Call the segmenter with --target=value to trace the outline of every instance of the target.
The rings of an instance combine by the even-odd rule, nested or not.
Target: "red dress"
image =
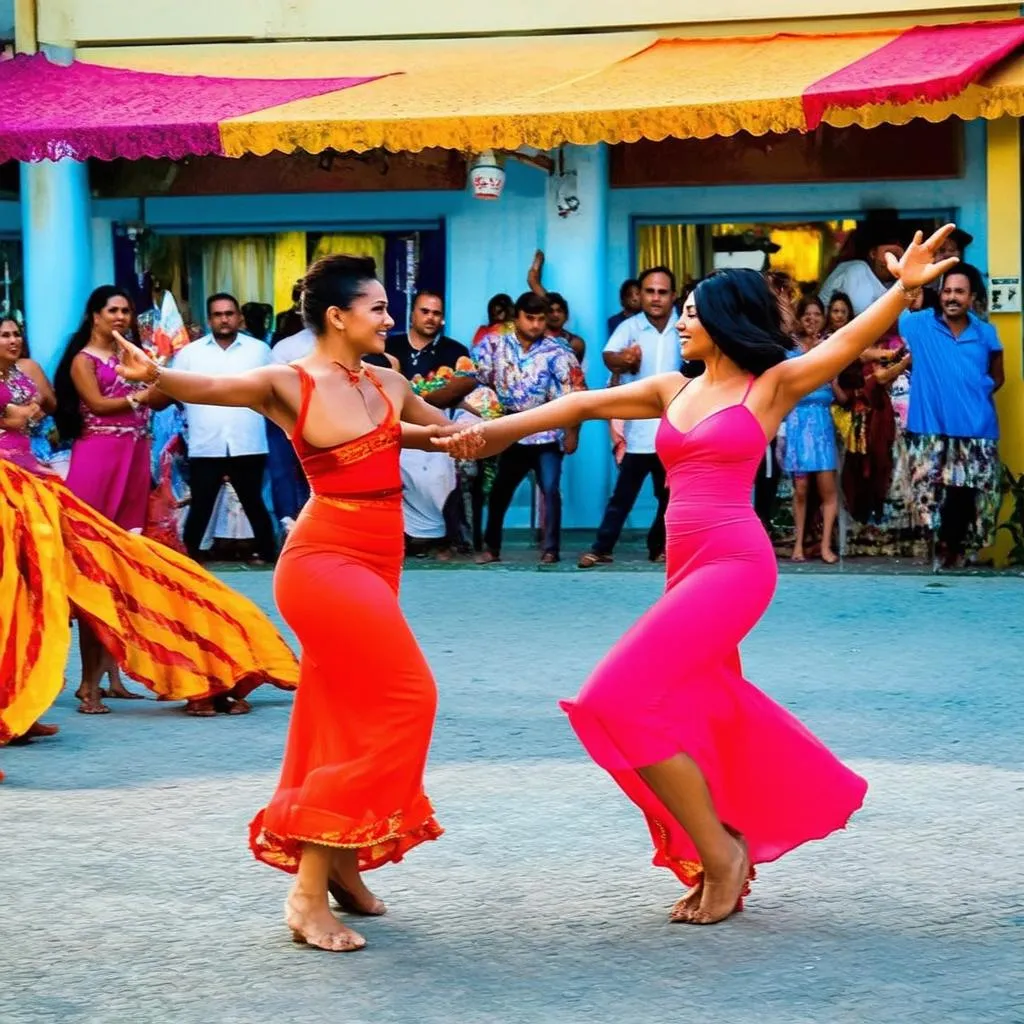
[[[386,420],[363,436],[325,450],[309,445],[302,434],[315,381],[297,366],[303,397],[292,440],[313,491],[278,560],[274,582],[276,603],[302,646],[300,682],[292,712],[279,785],[269,804],[250,823],[250,845],[257,859],[291,873],[297,870],[303,842],[358,851],[361,871],[401,860],[408,849],[442,834],[422,785],[436,707],[436,689],[432,674],[397,603],[404,549],[399,461],[401,426],[381,384],[369,370],[366,375],[387,403]]]

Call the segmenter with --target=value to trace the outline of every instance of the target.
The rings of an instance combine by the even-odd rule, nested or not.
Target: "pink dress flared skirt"
[[[667,516],[667,588],[662,598],[639,619],[598,666],[575,700],[561,703],[584,747],[644,813],[655,847],[654,864],[670,868],[686,885],[697,885],[703,870],[693,842],[636,771],[683,753],[693,759],[704,775],[720,820],[744,835],[753,864],[772,861],[801,844],[841,829],[863,801],[867,783],[844,765],[805,726],[743,677],[738,646],[768,608],[776,586],[777,570],[773,549],[751,506],[751,483],[766,442],[758,422],[742,404],[706,419],[684,435],[664,419],[658,434],[658,451],[667,467],[671,498]]]

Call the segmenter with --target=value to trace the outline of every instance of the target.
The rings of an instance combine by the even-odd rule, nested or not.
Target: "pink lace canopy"
[[[354,87],[382,76],[317,79],[248,79],[162,74],[105,67],[76,61],[68,66],[53,64],[43,54],[20,55],[0,62],[0,160],[38,161],[63,159],[170,158],[223,153],[218,123],[284,103]]]

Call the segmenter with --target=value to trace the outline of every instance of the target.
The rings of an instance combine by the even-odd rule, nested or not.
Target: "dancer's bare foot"
[[[702,878],[699,883],[673,905],[669,915],[669,922],[674,923],[689,923],[693,915],[699,908],[703,893],[704,883]]]
[[[360,916],[383,916],[387,911],[387,907],[364,883],[359,869],[356,851],[343,850],[337,852],[333,859],[328,886],[328,891],[343,911]]]
[[[489,551],[484,551],[476,556],[474,560],[476,565],[485,565],[500,562],[501,560],[499,556]]]
[[[799,563],[805,562],[806,560],[803,550],[795,547],[791,556],[791,561]]]
[[[712,924],[723,920],[742,909],[743,898],[749,890],[750,870],[750,860],[745,842],[737,837],[734,841],[734,850],[729,860],[719,864],[705,863],[704,888],[698,909],[687,919],[687,923],[698,924]]]
[[[326,900],[303,893],[293,888],[285,902],[285,920],[295,942],[334,952],[349,952],[364,948],[366,944],[364,937],[340,923],[329,910]]]
[[[216,713],[214,707],[212,698],[190,699],[188,700],[183,711],[188,715],[194,717],[215,717]]]
[[[821,556],[822,561],[829,565],[836,564],[839,560],[837,555],[836,555],[830,550],[823,548],[821,552]]]
[[[12,746],[28,744],[33,739],[53,736],[60,731],[58,726],[52,725],[37,721],[24,733],[9,740],[8,745]]]

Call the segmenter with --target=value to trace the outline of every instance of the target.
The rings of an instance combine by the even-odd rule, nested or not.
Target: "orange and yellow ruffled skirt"
[[[0,459],[0,744],[25,732],[52,704],[62,687],[71,638],[71,615],[86,619],[122,670],[165,700],[198,699],[224,693],[241,684],[271,683],[292,690],[299,680],[296,658],[263,611],[187,558],[154,541],[122,530],[75,497],[57,478],[38,476]]]

